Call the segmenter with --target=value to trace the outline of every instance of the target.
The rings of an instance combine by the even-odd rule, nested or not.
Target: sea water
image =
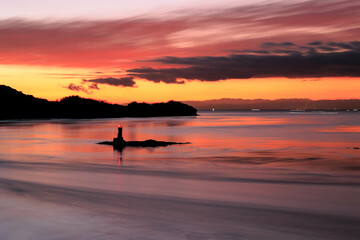
[[[358,239],[360,232],[360,114],[355,112],[324,113],[254,112],[201,112],[195,117],[175,117],[68,120],[70,119],[0,121],[0,239],[326,239]],[[122,123],[124,140],[144,140],[148,139],[191,143],[157,148],[137,148],[127,147],[120,152],[113,150],[112,146],[98,145],[97,142],[110,140],[116,136],[118,123]]]

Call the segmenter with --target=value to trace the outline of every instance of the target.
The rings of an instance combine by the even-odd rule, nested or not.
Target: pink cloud
[[[295,4],[287,3],[275,3],[259,5],[245,6],[231,9],[185,14],[181,17],[175,17],[171,19],[139,18],[134,18],[109,21],[82,21],[54,22],[22,20],[0,20],[0,47],[1,53],[0,64],[16,64],[95,68],[107,67],[120,68],[147,67],[161,67],[161,63],[138,61],[164,56],[171,56],[184,57],[206,55],[218,56],[223,55],[226,50],[254,49],[264,42],[281,42],[288,41],[300,44],[315,40],[328,41],[346,41],[357,40],[360,35],[360,21],[358,17],[360,12],[360,2],[356,0],[327,1],[323,0],[314,0]]]

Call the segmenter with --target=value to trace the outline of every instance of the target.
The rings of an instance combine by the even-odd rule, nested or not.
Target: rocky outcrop
[[[181,144],[189,144],[189,142],[174,142],[158,141],[151,139],[147,139],[149,140],[141,141],[124,141],[126,140],[120,141],[111,141],[99,142],[98,144],[106,145],[110,145],[114,147],[113,148],[117,150],[121,150],[125,148],[126,147],[165,147],[170,145]]]

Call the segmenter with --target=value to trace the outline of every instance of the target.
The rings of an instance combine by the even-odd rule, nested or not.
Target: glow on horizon
[[[1,83],[12,87],[26,94],[30,94],[40,98],[44,98],[50,100],[58,100],[64,97],[72,95],[78,95],[86,98],[90,98],[107,101],[113,103],[125,104],[133,101],[144,102],[156,102],[173,100],[180,101],[203,100],[225,98],[233,98],[254,99],[259,98],[268,99],[291,98],[308,98],[316,100],[321,99],[345,99],[358,98],[360,86],[360,82],[358,78],[347,79],[343,78],[299,79],[271,78],[239,80],[235,79],[217,82],[209,82],[189,81],[185,84],[176,85],[178,84],[155,83],[144,80],[137,80],[137,87],[132,88],[128,87],[117,87],[105,85],[100,86],[101,90],[95,91],[91,94],[87,94],[83,92],[75,92],[64,88],[68,83],[75,82],[80,82],[85,77],[90,75],[88,70],[80,69],[44,68],[40,67],[18,66],[0,66],[0,79]],[[61,70],[63,75],[57,75]]]
[[[325,44],[317,49],[319,54],[347,51],[357,54],[360,50],[353,46],[339,50],[336,46],[353,42],[360,39],[358,31],[359,21],[356,17],[360,11],[360,2],[353,0],[342,0],[330,3],[324,0],[292,1],[250,1],[218,0],[208,1],[172,0],[164,2],[159,0],[123,1],[108,1],[92,0],[90,5],[88,0],[38,1],[13,0],[3,3],[1,8],[0,31],[2,53],[0,57],[0,84],[4,84],[34,96],[54,100],[73,95],[104,100],[115,103],[127,103],[133,101],[156,102],[174,100],[202,100],[223,98],[270,99],[287,98],[342,99],[358,98],[360,89],[359,72],[343,71],[328,74],[325,69],[333,70],[328,66],[308,66],[302,69],[299,64],[294,63],[294,74],[282,70],[282,65],[272,72],[272,65],[262,65],[258,69],[253,61],[249,66],[242,63],[244,74],[240,72],[227,75],[225,70],[219,74],[227,65],[217,65],[222,58],[230,62],[234,54],[244,54],[248,51],[255,55],[260,51],[265,51],[264,56],[284,54],[291,57],[293,53],[305,49],[314,48],[311,42],[321,42]],[[208,61],[215,66],[215,78],[206,74],[213,71],[212,65],[207,65]],[[184,68],[181,73],[167,72],[167,69]],[[118,79],[118,83],[100,82],[108,78]],[[266,43],[275,44],[271,52]],[[320,78],[302,78],[298,76],[315,76]],[[324,70],[320,75],[312,69]],[[120,83],[125,77],[128,81],[125,85]],[[190,79],[181,84],[182,77]],[[351,59],[352,68],[357,62]],[[95,83],[92,89],[88,89],[91,83]],[[76,86],[69,91],[71,83]],[[18,16],[20,19],[5,19]],[[342,62],[333,68],[342,67]],[[311,53],[302,52],[304,57]],[[200,66],[201,71],[195,71]],[[229,79],[238,77],[244,79]],[[201,69],[205,65],[207,70]],[[140,72],[146,71],[147,75]],[[337,45],[325,45],[329,43]]]

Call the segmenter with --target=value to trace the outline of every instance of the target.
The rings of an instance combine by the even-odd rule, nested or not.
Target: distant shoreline
[[[250,109],[213,109],[215,110],[209,109],[199,109],[198,112],[243,112],[259,113],[264,112],[279,112],[306,113],[326,112],[329,113],[340,112],[359,113],[360,113],[360,109],[359,111],[355,111],[348,109],[339,109],[335,110],[323,109],[309,109],[302,111],[294,111],[291,109],[262,109],[255,111],[254,111]]]
[[[303,99],[299,98],[287,99],[277,99],[273,100],[265,99],[240,99],[224,98],[222,99],[218,99],[199,101],[184,101],[182,102],[192,106],[199,110],[233,110],[248,111],[258,109],[261,111],[288,111],[292,110],[321,111],[351,111],[354,109],[360,109],[360,99],[355,99],[319,100]]]

